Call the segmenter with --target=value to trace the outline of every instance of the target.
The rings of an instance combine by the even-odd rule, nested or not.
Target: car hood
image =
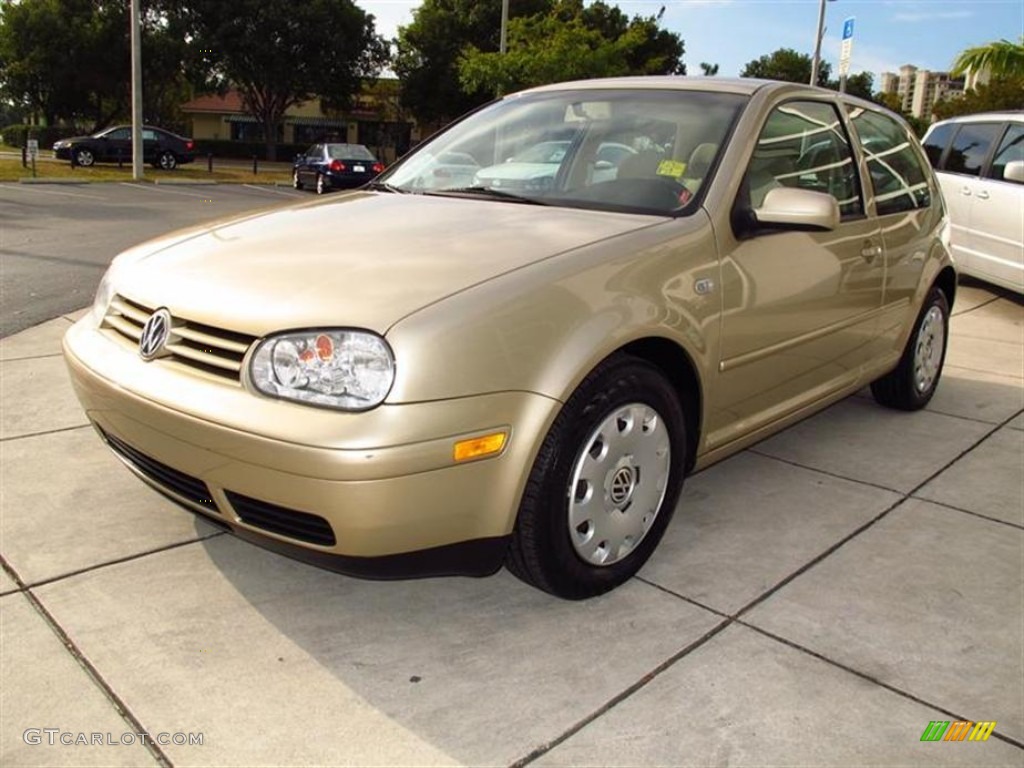
[[[259,336],[284,329],[321,326],[361,327],[384,334],[396,321],[425,306],[507,272],[581,246],[665,221],[661,218],[472,199],[360,192],[201,226],[152,241],[129,252],[115,262],[111,277],[116,292],[151,308],[167,307],[173,314],[200,323]]]
[[[62,144],[86,141],[89,140],[96,140],[96,136],[86,135],[76,136],[59,139],[55,144]]]

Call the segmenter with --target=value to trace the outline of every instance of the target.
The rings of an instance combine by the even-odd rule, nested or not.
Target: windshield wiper
[[[406,194],[407,191],[398,187],[382,181],[371,180],[364,185],[365,189],[388,192],[398,194]]]
[[[424,194],[434,196],[483,196],[510,202],[535,205],[549,205],[545,201],[535,198],[520,195],[507,191],[484,186],[470,186],[466,187],[441,189],[425,191]]]

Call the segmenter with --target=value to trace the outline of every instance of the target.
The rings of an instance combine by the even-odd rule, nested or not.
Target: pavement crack
[[[205,535],[147,550],[130,555],[96,564],[91,566],[71,571],[27,584],[26,589],[32,589],[68,579],[80,575],[104,569],[108,567],[133,561],[152,555],[161,553],[202,542],[228,533],[228,531],[217,530]]]
[[[733,619],[726,618],[703,635],[664,661],[631,685],[610,699],[603,705],[580,720],[557,737],[536,748],[529,753],[510,764],[508,768],[521,768],[533,762],[570,738],[587,726],[636,693],[692,652],[705,644],[733,623]]]
[[[793,641],[745,621],[737,619],[736,623],[761,635],[853,675],[861,679],[874,684],[904,698],[942,713],[946,716],[958,721],[967,721],[971,719],[895,686],[846,664],[842,663]],[[993,730],[991,736],[1020,749],[1024,750],[1024,743],[1014,738]]]
[[[0,437],[0,443],[17,441],[31,438],[79,430],[93,427],[91,423],[84,424],[47,430],[20,435],[16,435],[8,437]]]
[[[91,680],[100,690],[120,716],[134,733],[150,733],[92,663],[75,643],[56,619],[33,592],[17,576],[4,560],[3,566],[13,574],[23,594],[50,629]],[[152,738],[142,739],[143,745],[159,765],[168,768],[173,768],[173,762]]]

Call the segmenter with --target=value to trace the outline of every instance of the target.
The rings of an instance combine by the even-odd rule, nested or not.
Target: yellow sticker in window
[[[682,176],[686,168],[686,163],[667,159],[661,161],[656,170],[657,175],[678,178]]]

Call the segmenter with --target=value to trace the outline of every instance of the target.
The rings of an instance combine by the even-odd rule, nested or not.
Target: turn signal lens
[[[453,459],[458,462],[486,457],[500,452],[506,443],[507,433],[499,432],[484,436],[460,441],[454,444]]]

